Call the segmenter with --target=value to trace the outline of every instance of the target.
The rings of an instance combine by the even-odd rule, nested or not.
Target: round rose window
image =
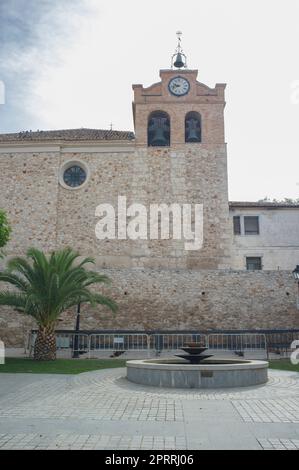
[[[87,177],[86,172],[83,168],[78,165],[73,165],[66,169],[63,174],[63,180],[66,185],[73,188],[81,186],[85,181]]]

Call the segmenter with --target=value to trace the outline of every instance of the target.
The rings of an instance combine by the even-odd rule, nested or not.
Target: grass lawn
[[[25,358],[6,358],[4,365],[0,365],[0,373],[42,373],[65,374],[77,374],[89,371],[111,368],[124,367],[126,362],[124,359],[74,359],[58,359],[55,361],[50,361],[40,362]],[[288,358],[281,360],[275,360],[269,361],[269,367],[272,369],[292,371],[299,372],[299,365],[293,365]]]
[[[280,360],[275,360],[269,361],[269,367],[272,369],[283,370],[290,371],[299,372],[299,364],[295,365],[291,363],[289,359],[284,359]]]
[[[110,368],[124,367],[126,360],[120,359],[104,359],[100,360],[94,359],[58,359],[55,361],[50,361],[40,362],[25,358],[6,358],[4,365],[0,365],[0,373],[33,373],[73,374],[77,374],[89,371]]]

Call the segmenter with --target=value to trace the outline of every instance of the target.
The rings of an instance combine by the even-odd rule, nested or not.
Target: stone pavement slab
[[[75,376],[55,374],[0,374],[0,448],[7,449],[190,449],[258,449],[279,448],[290,449],[296,447],[299,437],[299,374],[291,372],[269,371],[269,382],[262,386],[235,389],[207,390],[163,389],[138,385],[128,382],[125,376],[125,369],[109,369],[80,374]]]

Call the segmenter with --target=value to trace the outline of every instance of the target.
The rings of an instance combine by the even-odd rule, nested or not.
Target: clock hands
[[[180,96],[188,93],[189,89],[189,85],[188,81],[180,77],[175,77],[177,78],[172,79],[168,85],[169,91],[176,96]]]

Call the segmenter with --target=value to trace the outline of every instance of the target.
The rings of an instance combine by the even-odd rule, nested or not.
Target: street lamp
[[[294,278],[297,282],[298,289],[297,292],[297,309],[299,309],[299,265],[297,265],[295,269],[292,272]]]
[[[73,358],[79,358],[79,335],[78,335],[80,327],[80,308],[81,304],[79,303],[78,302],[77,309],[77,316],[76,321],[75,334],[76,332],[74,339],[74,343]]]

